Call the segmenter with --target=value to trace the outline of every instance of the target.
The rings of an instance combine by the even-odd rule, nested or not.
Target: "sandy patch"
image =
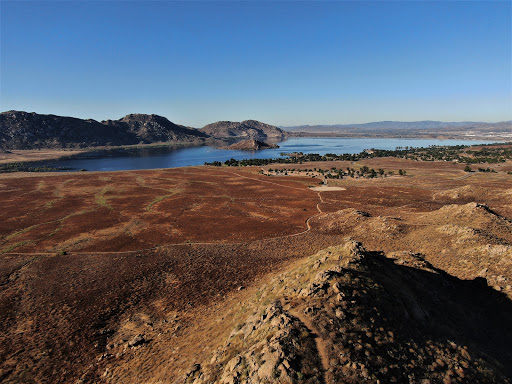
[[[310,189],[317,192],[330,191],[341,191],[346,190],[346,188],[333,186],[320,186],[318,187],[311,187]]]

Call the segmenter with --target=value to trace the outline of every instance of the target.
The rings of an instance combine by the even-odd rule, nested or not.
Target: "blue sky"
[[[2,111],[13,109],[97,119],[120,118],[129,113],[157,113],[177,123],[198,127],[215,121],[255,119],[278,125],[353,123],[386,120],[500,121],[512,119],[511,1],[258,1],[201,2],[139,1],[5,1],[1,0],[0,99]]]

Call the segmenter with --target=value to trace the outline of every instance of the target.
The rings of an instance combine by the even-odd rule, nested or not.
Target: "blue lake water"
[[[466,145],[486,143],[485,141],[423,139],[381,139],[359,138],[291,138],[277,143],[281,148],[256,151],[224,150],[208,146],[184,147],[179,148],[171,147],[148,148],[126,151],[113,151],[109,152],[89,153],[67,159],[45,162],[46,165],[74,170],[105,171],[168,168],[201,165],[206,162],[223,161],[233,158],[238,160],[252,158],[274,158],[281,157],[281,153],[289,153],[296,152],[325,154],[330,153],[340,154],[345,153],[359,153],[364,150],[372,148],[393,150],[397,147],[427,147],[433,145]]]

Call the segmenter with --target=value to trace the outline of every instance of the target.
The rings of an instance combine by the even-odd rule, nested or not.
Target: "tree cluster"
[[[249,159],[237,160],[232,158],[222,163],[218,161],[210,163],[206,162],[205,165],[220,166],[261,166],[273,164],[299,164],[305,162],[332,161],[349,161],[353,162],[371,158],[390,157],[409,159],[420,161],[450,161],[467,164],[494,163],[500,163],[512,159],[512,142],[510,143],[504,143],[510,146],[482,145],[483,148],[477,150],[465,145],[447,146],[411,147],[398,147],[394,150],[388,150],[374,149],[366,150],[357,154],[336,154],[330,153],[323,155],[313,153],[311,154],[304,154],[301,152],[288,154],[282,153],[280,158],[255,159]]]
[[[369,178],[385,177],[394,175],[395,171],[386,171],[380,168],[376,170],[367,166],[364,166],[359,169],[348,167],[344,169],[333,167],[329,169],[316,168],[310,169],[300,169],[290,168],[292,169],[283,168],[275,169],[269,168],[267,174],[263,170],[259,172],[265,175],[278,174],[287,175],[290,173],[300,172],[301,173],[305,172],[307,176],[315,177],[319,175],[327,179],[342,179],[347,177],[356,178]],[[407,171],[401,169],[397,172],[404,177]]]

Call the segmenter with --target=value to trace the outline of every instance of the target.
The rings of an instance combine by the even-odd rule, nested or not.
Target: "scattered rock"
[[[188,377],[194,376],[196,373],[201,371],[201,364],[196,363],[194,364],[193,364],[186,375]]]
[[[147,343],[147,341],[144,336],[144,335],[139,334],[131,339],[132,340],[128,341],[128,346],[131,347],[137,347],[143,344]]]

